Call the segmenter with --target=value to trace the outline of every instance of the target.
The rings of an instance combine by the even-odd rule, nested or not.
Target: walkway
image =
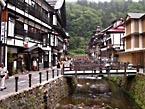
[[[15,90],[15,77],[18,77],[18,93],[19,91],[28,90],[29,88],[29,76],[27,75],[32,74],[32,78],[31,81],[32,79],[31,87],[33,87],[37,85],[40,85],[40,75],[39,72],[42,72],[42,78],[41,76],[42,80],[41,84],[42,83],[43,84],[45,82],[47,82],[47,75],[46,71],[48,71],[48,81],[55,79],[61,76],[61,72],[59,70],[58,75],[60,76],[57,76],[57,69],[54,70],[54,77],[53,79],[53,74],[51,69],[44,69],[46,70],[37,71],[33,71],[29,72],[29,74],[20,75],[16,75],[11,77],[8,77],[10,78],[6,80],[6,87],[8,88],[2,91],[0,91],[0,100],[15,93],[17,93]]]

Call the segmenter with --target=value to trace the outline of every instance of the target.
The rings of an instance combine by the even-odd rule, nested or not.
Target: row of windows
[[[134,48],[139,48],[139,44],[140,44],[139,40],[139,36],[137,35],[135,36],[134,37],[134,43],[133,41],[134,45]],[[126,40],[126,49],[131,49],[131,44],[132,46],[131,39],[133,37],[127,37]],[[145,36],[143,36],[142,41],[143,46],[142,44],[143,48],[145,48]]]
[[[37,3],[33,0],[8,0],[9,3],[24,11],[37,18],[48,24],[51,23],[49,19],[50,18],[49,9],[44,8],[46,9],[44,9],[41,5]]]
[[[134,26],[131,26],[131,22],[127,23],[126,26],[126,35],[127,35],[131,34],[131,32],[135,33],[133,32],[139,32],[139,27],[140,29],[139,24],[139,20],[133,20]],[[140,22],[142,23],[142,31],[145,32],[145,21]],[[133,31],[132,32],[132,30],[133,30]]]

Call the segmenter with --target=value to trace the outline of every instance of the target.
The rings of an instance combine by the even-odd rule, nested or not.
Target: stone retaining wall
[[[67,78],[60,77],[60,78],[42,84],[38,86],[36,86],[30,89],[16,93],[13,95],[9,97],[7,97],[0,101],[0,109],[54,109],[54,107],[58,101],[59,101],[63,98],[67,96],[68,96],[69,92],[69,86],[67,82]]]
[[[142,109],[145,109],[145,75],[143,74],[139,74],[133,77],[129,77],[126,79],[122,78],[124,77],[120,77],[112,78],[113,82],[114,81],[121,87],[125,89],[128,93],[136,102]]]

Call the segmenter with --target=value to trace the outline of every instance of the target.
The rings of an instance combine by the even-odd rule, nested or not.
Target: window
[[[23,37],[26,33],[24,29],[24,24],[23,23],[19,21],[15,21],[15,31],[14,29],[15,33],[15,34],[19,35],[23,35]]]
[[[14,28],[15,20],[13,18],[9,17],[8,28],[8,36],[14,36]]]
[[[135,38],[134,44],[135,42],[135,48],[139,48],[139,35],[136,35]]]
[[[131,32],[131,23],[127,23],[126,26],[126,35],[130,34]]]
[[[50,45],[53,46],[54,46],[54,35],[50,34]]]
[[[28,25],[26,24],[24,24],[24,30],[28,31]]]
[[[138,20],[135,20],[134,23],[135,31],[133,32],[139,32],[139,24]]]
[[[131,49],[131,37],[127,37],[129,38],[126,38],[126,49]]]

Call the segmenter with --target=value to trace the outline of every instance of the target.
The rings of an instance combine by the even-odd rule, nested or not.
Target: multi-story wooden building
[[[145,13],[128,13],[128,14],[125,20],[125,35],[123,39],[125,43],[125,51],[121,53],[120,54],[120,62],[128,62],[134,65],[134,66],[139,65],[141,65],[143,67],[145,64],[145,52],[144,54],[145,50],[145,33],[144,35],[145,31]]]
[[[0,50],[0,62],[5,64],[6,67],[7,65],[10,71],[17,69],[18,71],[18,69],[22,70],[22,68],[28,70],[32,70],[33,68],[33,61],[35,60],[37,63],[38,69],[41,68],[47,68],[51,66],[55,66],[59,57],[67,50],[67,45],[66,41],[68,37],[65,31],[66,22],[65,13],[65,0],[55,0],[51,1],[39,0],[7,0],[6,6],[3,11],[2,9],[1,16],[1,35],[0,39],[1,43]]]
[[[122,40],[122,38],[124,35],[125,30],[124,27],[124,23],[123,19],[119,19],[115,21],[111,24],[111,25],[102,31],[101,32],[103,33],[102,37],[103,41],[101,42],[103,42],[101,50],[102,57],[109,59],[111,60],[109,61],[114,61],[114,62],[118,61],[119,56],[118,55],[119,52],[124,50],[124,44]]]
[[[125,30],[124,25],[124,21],[123,19],[120,19],[116,20],[109,26],[105,29],[101,31],[100,32],[100,27],[98,30],[98,27],[90,40],[90,41],[88,45],[88,52],[90,57],[94,60],[98,61],[105,60],[110,59],[107,61],[117,62],[119,57],[118,52],[119,54],[119,52],[124,50],[124,44],[122,39],[124,35]]]

